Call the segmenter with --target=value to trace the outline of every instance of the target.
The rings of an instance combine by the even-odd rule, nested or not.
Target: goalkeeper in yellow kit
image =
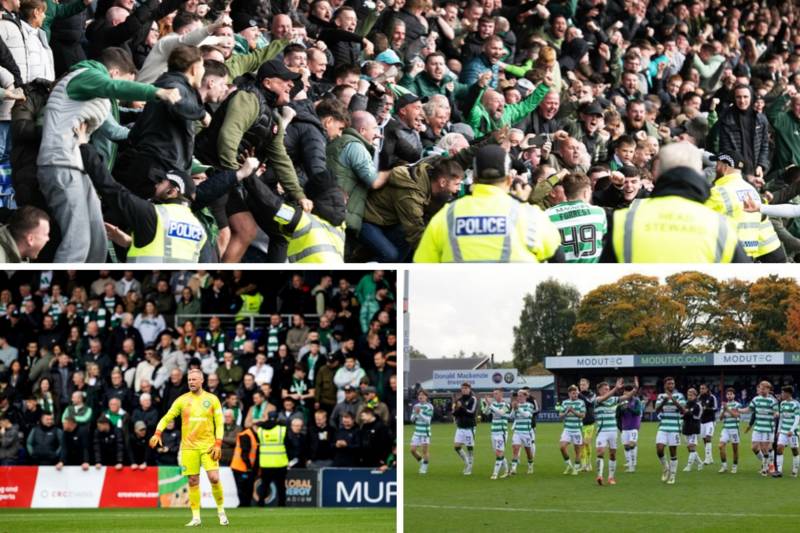
[[[179,462],[182,474],[188,477],[190,506],[193,518],[186,526],[201,526],[200,511],[200,470],[201,464],[206,471],[217,507],[219,521],[221,525],[229,525],[224,509],[223,489],[219,479],[219,460],[221,456],[221,447],[224,430],[221,404],[216,396],[203,390],[204,374],[198,369],[193,369],[188,372],[187,380],[190,392],[178,397],[158,424],[155,432],[149,443],[151,447],[162,446],[161,434],[169,421],[179,416],[181,417],[181,442],[179,454]]]

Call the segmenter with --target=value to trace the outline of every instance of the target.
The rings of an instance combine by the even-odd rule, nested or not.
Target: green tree
[[[567,354],[571,338],[571,332],[576,318],[576,314],[580,299],[580,293],[573,285],[561,283],[553,278],[537,284],[534,294],[526,294],[523,299],[523,308],[521,312],[518,325],[513,328],[514,340],[512,349],[514,366],[519,370],[523,370],[541,361],[543,356],[557,356]]]
[[[426,355],[412,346],[409,346],[409,358],[412,359],[428,359],[427,355]]]

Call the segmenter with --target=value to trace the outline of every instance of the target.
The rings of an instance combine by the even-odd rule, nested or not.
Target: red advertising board
[[[0,467],[0,507],[21,507],[26,508],[30,507],[37,478],[38,467],[34,466],[15,466],[13,467]]]
[[[126,467],[119,471],[112,468],[107,468],[99,504],[100,508],[115,507],[156,507],[158,500],[158,467],[150,467],[144,470],[134,470]]]

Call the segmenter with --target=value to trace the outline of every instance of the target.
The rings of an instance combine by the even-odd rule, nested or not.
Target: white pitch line
[[[689,512],[651,511],[601,510],[581,510],[582,513],[597,514],[630,515],[653,515],[676,516],[694,516],[750,518],[800,518],[800,514],[771,514],[716,512]],[[404,507],[467,511],[483,511],[492,512],[496,511],[509,512],[542,513],[574,513],[575,509],[539,508],[516,508],[494,507],[450,506],[446,505],[412,504],[406,503]]]

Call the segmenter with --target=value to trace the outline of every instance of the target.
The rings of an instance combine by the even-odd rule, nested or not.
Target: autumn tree
[[[675,320],[665,321],[665,342],[668,353],[681,353],[689,351],[717,351],[722,345],[713,335],[723,315],[719,304],[720,284],[716,277],[694,271],[688,271],[675,274],[667,277],[665,287],[668,296],[677,304]]]
[[[673,344],[680,344],[680,336],[675,332],[680,330],[685,317],[685,308],[670,297],[669,290],[660,285],[657,278],[634,274],[620,278],[617,282],[599,286],[585,296],[580,305],[573,333],[579,353],[604,354],[634,354],[667,353],[674,348]]]
[[[771,275],[759,279],[750,286],[749,301],[752,320],[750,329],[751,341],[745,350],[756,351],[781,351],[781,340],[787,333],[787,320],[788,312],[792,304],[797,301],[800,294],[800,287],[794,278],[782,278],[776,275]]]
[[[752,321],[753,317],[750,302],[750,283],[739,279],[720,280],[719,287],[719,303],[720,319],[710,329],[710,342],[717,347],[723,347],[730,342],[747,348],[751,345],[753,336]]]
[[[514,340],[512,349],[514,366],[521,371],[541,361],[543,356],[559,356],[568,351],[573,327],[580,298],[580,294],[574,286],[549,279],[538,284],[533,294],[526,294],[523,299],[523,308],[520,314],[518,325],[513,328]]]
[[[792,302],[787,311],[785,333],[779,336],[778,343],[782,350],[796,352],[800,351],[800,302]]]

